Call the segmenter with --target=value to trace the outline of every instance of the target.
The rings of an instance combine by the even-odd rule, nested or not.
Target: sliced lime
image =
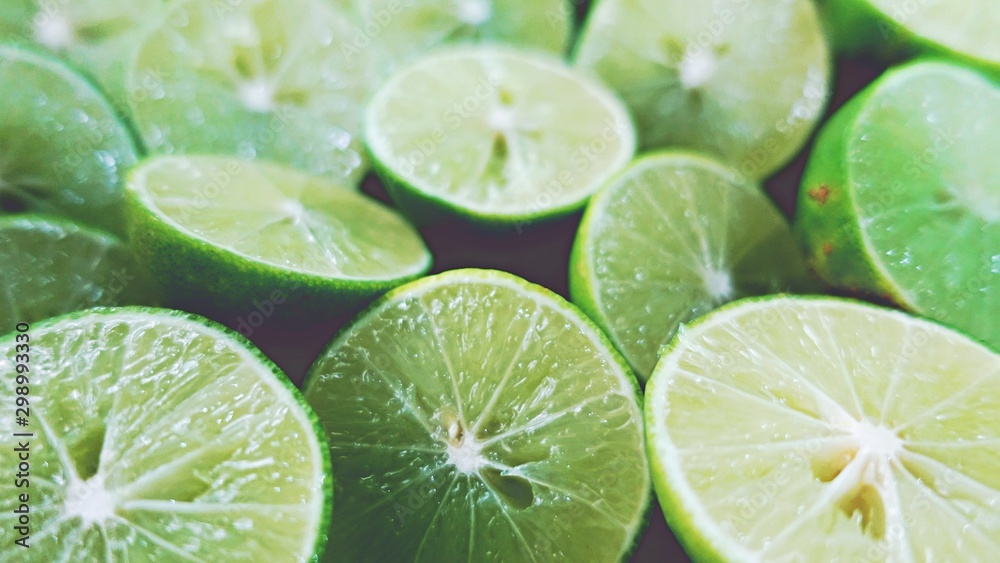
[[[5,101],[0,117],[0,211],[31,210],[62,215],[117,232],[122,232],[123,222],[121,212],[123,172],[137,160],[134,142],[108,102],[83,78],[56,60],[17,48],[0,46],[0,96]]]
[[[208,2],[193,0],[175,4],[157,28],[145,38],[129,72],[130,102],[137,125],[149,149],[157,153],[215,153],[273,160],[350,186],[366,169],[359,138],[363,107],[376,68],[366,58],[367,50],[354,55],[345,49],[353,31],[347,18],[318,0],[245,0],[237,2]]]
[[[396,290],[375,305],[333,342],[309,372],[305,394],[328,429],[339,509],[332,524],[330,549],[347,561],[419,560],[424,561],[617,561],[626,558],[645,521],[649,484],[635,380],[597,328],[561,298],[511,275],[495,272],[468,270],[445,273]]]
[[[741,296],[813,289],[801,252],[786,220],[758,187],[713,160],[684,153],[664,153],[642,158],[608,184],[591,202],[577,237],[571,263],[570,284],[574,302],[580,305],[607,333],[643,381],[652,373],[661,347],[671,340],[680,325]]]
[[[37,45],[65,58],[94,79],[119,108],[126,108],[125,71],[129,58],[134,52],[142,35],[161,14],[166,0],[130,0],[126,2],[110,0],[4,0],[0,9],[0,40]]]
[[[956,332],[902,313],[834,299],[769,298],[732,305],[701,320],[680,333],[659,364],[646,389],[647,440],[657,491],[673,531],[695,560],[770,561],[990,561],[1000,549],[1000,433],[995,421],[1000,414],[1000,356]]]
[[[1000,87],[968,69],[937,62],[919,62],[891,71],[840,111],[825,128],[818,141],[803,182],[797,224],[816,270],[833,285],[886,297],[907,308],[956,327],[995,346],[1000,346],[1000,219],[1000,161],[994,157],[1000,144]]]
[[[350,10],[356,22],[350,48],[358,53],[366,49],[377,49],[387,68],[403,63],[440,44],[460,42],[499,42],[561,54],[566,50],[572,28],[572,6],[565,0],[333,0],[343,9]]]
[[[399,215],[371,199],[323,180],[274,164],[223,157],[164,157],[153,158],[135,168],[128,180],[130,234],[139,255],[150,268],[166,295],[177,304],[200,311],[251,310],[255,303],[270,300],[282,311],[319,313],[349,310],[429,270],[432,258],[418,233]]]
[[[688,0],[603,0],[593,9],[576,54],[577,65],[595,71],[626,100],[638,122],[641,144],[647,148],[682,147],[717,155],[742,174],[755,179],[772,175],[800,150],[824,111],[830,88],[830,64],[829,53],[812,0],[789,0],[692,2]]]
[[[634,132],[626,109],[607,88],[547,56],[499,46],[469,46],[436,52],[399,71],[376,94],[366,116],[367,141],[378,171],[396,200],[412,215],[425,223],[443,217],[457,217],[470,222],[501,227],[539,221],[579,210],[604,181],[630,161],[635,149]]]
[[[46,318],[96,306],[155,304],[156,299],[146,272],[137,265],[129,249],[114,237],[63,220],[30,215],[0,218],[0,285],[0,330],[6,332],[20,322],[32,323]]]
[[[308,561],[323,548],[333,498],[325,438],[312,411],[280,370],[240,336],[200,319],[169,311],[133,309],[97,309],[34,325],[0,340],[1,389],[7,398],[24,397],[31,404],[19,415],[28,424],[17,426],[14,411],[0,419],[4,439],[0,461],[12,470],[24,461],[29,467],[24,485],[16,485],[13,475],[0,484],[0,506],[6,516],[0,559],[17,561]],[[22,536],[14,527],[22,503],[28,511],[28,550],[13,543]],[[27,365],[26,384],[15,379],[16,365]],[[27,458],[16,449],[23,445]]]
[[[953,1],[937,0],[826,0],[820,4],[840,50],[850,54],[866,53],[892,59],[919,53],[935,53],[995,71],[1000,71],[1000,36],[995,32],[1000,23],[1000,6],[992,0],[965,0],[959,5]]]

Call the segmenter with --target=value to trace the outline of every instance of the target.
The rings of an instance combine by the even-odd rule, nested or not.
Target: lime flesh
[[[751,295],[819,289],[808,274],[802,254],[786,220],[759,187],[711,159],[684,153],[664,153],[641,158],[606,186],[591,202],[576,240],[570,274],[572,298],[605,329],[643,381],[652,373],[661,347],[671,340],[679,326],[725,303]]]
[[[800,150],[823,113],[829,93],[831,59],[814,6],[810,0],[717,0],[698,2],[683,0],[602,0],[593,9],[575,55],[577,65],[596,73],[626,101],[637,121],[641,144],[646,149],[669,147],[689,149],[715,155],[747,177],[758,179],[772,175]]]
[[[4,480],[0,504],[7,515],[14,514],[20,492],[30,495],[30,550],[14,544],[17,535],[11,525],[2,527],[0,554],[5,561],[307,561],[323,548],[332,499],[325,441],[314,415],[285,376],[244,339],[204,321],[175,312],[133,309],[99,309],[32,326],[27,332],[8,335],[0,344],[0,370],[15,373],[15,346],[27,340],[30,350],[30,413],[27,427],[15,426],[13,413],[0,422],[5,438],[0,460],[11,468],[18,465],[17,441],[29,442],[30,486],[15,488],[14,479]],[[2,384],[7,395],[15,398],[15,377],[7,377]],[[12,437],[13,432],[31,432],[30,437]]]
[[[328,430],[339,510],[331,529],[331,549],[347,561],[409,560],[442,561],[558,560],[618,561],[627,556],[644,520],[649,486],[634,378],[595,327],[563,300],[506,273],[458,270],[420,281],[390,293],[337,338],[311,369],[305,393]]]
[[[993,422],[1000,413],[1000,355],[949,329],[893,311],[832,299],[770,298],[731,305],[683,330],[663,357],[646,389],[647,436],[655,484],[672,529],[695,560],[764,561],[990,561],[1000,548],[1000,445],[1000,433]]]

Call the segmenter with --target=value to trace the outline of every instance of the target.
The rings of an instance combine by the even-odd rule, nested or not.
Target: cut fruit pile
[[[928,322],[871,306],[829,299],[768,298],[723,308],[688,327],[675,340],[657,368],[646,390],[647,435],[655,482],[672,529],[695,559],[752,561],[809,560],[823,554],[847,561],[936,561],[987,560],[1000,549],[1000,484],[996,464],[1000,451],[1000,432],[994,422],[1000,414],[1000,357],[972,340]]]
[[[29,333],[11,334],[0,342],[0,371],[14,373],[15,346],[28,334],[31,358],[29,427],[16,427],[12,415],[0,418],[2,434],[29,431],[30,461],[30,488],[15,488],[13,478],[0,483],[0,501],[4,514],[12,515],[19,493],[30,493],[31,526],[30,551],[14,545],[12,526],[2,528],[4,561],[108,561],[139,560],[162,561],[306,560],[322,551],[331,502],[327,446],[314,414],[280,371],[240,337],[203,320],[168,311],[133,309],[99,309],[32,326]],[[8,467],[18,467],[18,454],[7,446],[0,451],[0,460]],[[15,377],[2,379],[4,397],[15,397]]]
[[[305,393],[329,432],[338,508],[331,530],[331,549],[349,561],[422,560],[432,561],[557,560],[617,561],[628,555],[644,521],[650,487],[634,378],[600,332],[573,307],[547,291],[506,273],[457,270],[397,289],[375,305],[337,338],[312,367]]]

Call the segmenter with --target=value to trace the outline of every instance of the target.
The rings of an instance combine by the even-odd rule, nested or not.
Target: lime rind
[[[452,283],[483,282],[526,292],[532,300],[544,300],[546,305],[580,323],[603,348],[622,375],[620,379],[627,388],[627,394],[635,400],[641,412],[644,398],[641,389],[630,368],[601,330],[589,318],[573,305],[546,288],[531,283],[509,273],[494,270],[462,269],[447,272],[415,281],[390,291],[372,304],[339,332],[320,354],[317,361],[307,374],[302,386],[307,397],[318,387],[320,379],[324,374],[320,371],[322,359],[328,357],[342,347],[357,331],[364,330],[366,322],[398,301],[423,294],[443,285]],[[640,509],[628,542],[623,547],[620,560],[627,561],[642,539],[641,532],[648,523],[652,510],[652,483],[647,476]]]
[[[325,551],[327,543],[327,532],[332,517],[333,503],[333,478],[325,431],[321,422],[300,391],[280,368],[246,337],[219,323],[197,315],[181,311],[151,307],[130,306],[126,307],[98,307],[83,311],[76,311],[31,324],[32,335],[58,326],[67,321],[104,318],[119,319],[131,315],[157,321],[167,320],[183,323],[198,330],[221,337],[233,344],[233,349],[261,367],[272,376],[261,379],[278,393],[283,393],[290,404],[296,405],[298,414],[306,418],[302,422],[303,427],[311,429],[313,439],[312,459],[318,461],[315,481],[321,485],[317,493],[322,495],[318,512],[315,516],[316,537],[312,544],[310,561],[319,561]],[[12,345],[18,333],[12,332],[0,336],[0,349]]]
[[[552,55],[503,45],[490,44],[459,47],[442,47],[394,74],[376,93],[365,116],[366,143],[376,169],[393,198],[411,219],[422,225],[449,220],[500,231],[532,225],[578,212],[606,180],[626,164],[635,153],[635,132],[630,114],[617,97],[596,79],[574,70]],[[423,116],[422,138],[409,131],[400,136],[390,111],[401,111],[397,99],[404,99],[410,90],[404,85],[442,72],[446,65],[464,77],[462,84],[468,83],[469,92],[449,92],[449,100],[456,102],[440,118]],[[538,123],[522,124],[528,114],[537,120],[572,119],[565,108],[559,116],[548,116],[572,99],[577,117],[585,107],[592,114],[604,115],[602,123],[587,123],[589,132],[562,133],[563,124],[546,122],[553,133],[548,136]],[[440,170],[466,165],[456,159],[483,160],[484,155],[468,152],[470,147],[486,149],[485,140],[491,140],[484,170],[473,170],[474,182],[459,174],[447,181]],[[537,162],[521,162],[527,157],[510,148],[525,143],[535,148],[528,152],[535,159],[547,149],[553,156],[542,165]],[[469,153],[462,156],[437,154],[444,143]],[[573,91],[557,102],[552,87]],[[470,142],[462,144],[454,140],[464,133]],[[484,177],[488,174],[498,175],[497,181]],[[466,116],[463,104],[473,108]],[[512,119],[513,125],[498,125]],[[499,165],[503,171],[490,172]],[[497,157],[498,139],[502,148]],[[552,82],[542,87],[541,80]]]
[[[715,326],[723,326],[728,316],[770,308],[779,303],[831,308],[852,309],[857,312],[898,320],[901,324],[921,329],[926,333],[946,333],[977,354],[996,357],[995,353],[982,343],[935,321],[912,316],[903,312],[879,307],[867,302],[835,297],[809,297],[785,295],[747,298],[725,305],[717,310],[686,325],[663,350],[660,363],[646,387],[645,415],[648,455],[651,462],[654,487],[668,523],[689,556],[698,561],[746,561],[759,559],[760,555],[739,545],[737,540],[726,532],[713,517],[708,514],[699,498],[694,492],[680,464],[678,453],[663,421],[670,408],[667,396],[671,378],[671,362],[684,349],[685,341],[695,338],[704,331]],[[878,551],[884,556],[885,544],[878,544]]]

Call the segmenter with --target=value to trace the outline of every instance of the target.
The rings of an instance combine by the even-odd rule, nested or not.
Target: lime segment
[[[32,326],[27,333],[30,350],[30,411],[28,427],[15,427],[13,415],[0,421],[5,440],[0,461],[16,468],[18,455],[13,449],[12,432],[28,431],[30,446],[31,551],[14,544],[11,526],[0,532],[4,561],[72,560],[79,561],[163,560],[180,561],[307,561],[322,549],[332,501],[326,443],[314,415],[285,376],[244,339],[204,321],[175,312],[132,309],[103,309],[74,315]],[[16,334],[0,341],[0,370],[14,374]],[[12,480],[4,480],[0,504],[7,515],[14,512],[19,492]],[[3,380],[3,391],[14,398],[15,378]]]
[[[451,272],[420,281],[390,293],[341,334],[315,364],[307,379],[306,394],[329,432],[339,511],[331,529],[331,548],[352,562],[403,558],[429,561],[566,560],[616,561],[626,557],[644,521],[649,485],[634,378],[598,330],[570,305],[546,291],[505,273],[467,270]]]
[[[122,180],[125,170],[136,161],[136,150],[133,140],[107,101],[90,83],[57,60],[16,48],[0,46],[0,91],[4,100],[4,109],[0,117],[0,209],[7,211],[29,210],[62,215],[117,232],[122,232]]]
[[[366,170],[359,137],[362,111],[375,70],[363,53],[351,55],[344,50],[352,29],[346,16],[317,0],[247,0],[239,2],[205,2],[194,0],[175,4],[158,26],[145,38],[131,66],[129,77],[130,102],[137,125],[150,151],[158,153],[212,153],[273,160],[351,186]]]
[[[750,295],[818,289],[809,277],[801,252],[787,222],[759,187],[710,159],[685,153],[662,153],[640,159],[608,184],[590,203],[575,244],[570,276],[572,298],[604,328],[643,381],[652,373],[661,347],[672,339],[679,326],[727,302]]]
[[[1000,482],[996,472],[1000,435],[993,421],[1000,412],[1000,356],[956,332],[901,313],[834,299],[768,298],[727,307],[686,328],[661,360],[647,388],[647,435],[656,488],[672,529],[695,559],[742,560],[872,560],[877,561],[988,560],[1000,549]]]
[[[135,169],[129,177],[130,231],[139,252],[169,295],[178,300],[208,301],[244,307],[281,289],[286,299],[316,311],[348,307],[370,299],[429,270],[432,257],[417,232],[397,214],[373,200],[325,181],[276,164],[210,156],[200,157],[167,156],[150,159]]]
[[[147,304],[155,304],[156,298],[144,269],[136,263],[129,249],[117,239],[98,231],[78,226],[68,221],[37,216],[24,215],[0,218],[0,262],[3,266],[0,279],[0,326],[6,331],[22,322],[33,323],[46,318],[96,306]]]
[[[443,50],[420,60],[395,74],[377,93],[365,117],[367,141],[379,172],[400,204],[419,219],[440,215],[463,218],[475,223],[500,226],[536,221],[578,210],[601,184],[630,160],[635,150],[633,129],[626,109],[608,89],[550,57],[504,47],[475,46]]]
[[[994,313],[1000,304],[1000,166],[991,149],[998,144],[996,133],[1000,128],[1000,87],[970,70],[940,62],[918,62],[892,71],[841,110],[823,131],[803,182],[798,226],[817,270],[833,285],[886,296],[911,310],[956,327],[995,346],[1000,346],[1000,318]]]
[[[679,147],[717,155],[745,176],[756,179],[770,176],[800,150],[823,113],[828,97],[831,70],[828,50],[812,0],[792,0],[691,2],[686,0],[604,0],[595,5],[575,55],[577,64],[596,73],[622,96],[637,119],[641,143],[646,148]]]

